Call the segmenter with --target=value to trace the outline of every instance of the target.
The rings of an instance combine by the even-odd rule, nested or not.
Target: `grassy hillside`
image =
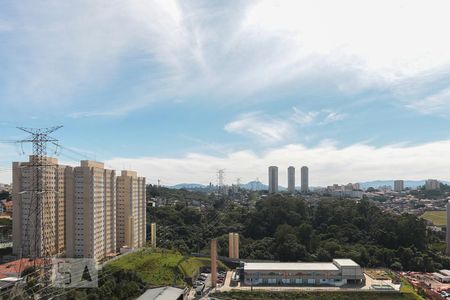
[[[446,212],[444,211],[427,211],[420,217],[422,218],[431,221],[434,225],[439,226],[446,226]]]
[[[260,291],[256,292],[227,292],[214,294],[213,297],[217,297],[224,300],[229,300],[234,299],[238,300],[242,299],[251,300],[267,300],[271,299],[286,300],[294,300],[298,299],[307,300],[352,300],[356,299],[361,300],[414,300],[423,299],[411,293],[390,293],[382,292],[384,293],[368,292],[265,292]]]
[[[197,271],[200,267],[209,267],[211,263],[210,259],[206,258],[202,258],[190,257],[180,263],[180,269],[186,277],[192,277]],[[227,268],[222,264],[221,265],[220,261],[218,265],[220,269]]]
[[[123,256],[107,264],[107,268],[130,270],[136,271],[147,283],[154,285],[170,285],[174,284],[178,286],[184,286],[184,277],[192,277],[197,271],[199,267],[210,265],[210,260],[206,258],[186,257],[175,251],[163,250],[156,250],[146,249],[141,251],[140,251]],[[219,262],[219,268],[226,268],[223,264]]]

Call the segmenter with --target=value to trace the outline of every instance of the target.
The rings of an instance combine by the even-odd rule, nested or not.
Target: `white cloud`
[[[224,126],[225,131],[253,137],[260,143],[265,144],[271,144],[295,138],[299,128],[314,126],[319,125],[324,125],[345,119],[345,114],[339,113],[331,110],[313,111],[305,112],[296,107],[292,107],[292,111],[281,115],[274,115],[264,114],[260,112],[253,112],[240,115],[232,121],[228,123]]]
[[[442,42],[442,38],[448,34],[447,28],[450,24],[445,12],[450,6],[448,1],[433,1],[432,5],[424,1],[412,1],[404,0],[394,2],[386,0],[374,2],[351,0],[337,1],[321,0],[312,2],[299,0],[282,2],[271,0],[265,0],[259,2],[249,9],[243,24],[243,28],[262,38],[275,38],[294,47],[297,52],[297,57],[313,55],[323,55],[327,57],[334,57],[337,63],[351,63],[368,72],[373,72],[390,80],[404,76],[410,76],[441,65],[450,61],[450,55],[447,51],[450,47],[450,41]],[[443,56],[437,57],[438,52]]]
[[[297,108],[298,107],[293,107],[293,114],[291,118],[293,121],[300,125],[308,125],[314,122],[317,116],[318,116],[318,112],[304,112]]]
[[[435,94],[429,96],[424,99],[416,101],[407,106],[427,115],[428,114],[446,114],[450,112],[450,87]]]
[[[183,14],[176,0],[155,0],[146,2],[138,1],[117,2],[103,1],[82,1],[76,3],[45,1],[37,5],[20,5],[17,11],[21,26],[16,27],[16,36],[11,45],[20,44],[22,52],[26,50],[27,60],[22,59],[23,52],[19,53],[9,52],[7,58],[12,66],[8,82],[8,90],[10,94],[27,95],[28,97],[11,97],[10,102],[22,98],[21,102],[27,101],[39,105],[44,101],[53,105],[67,104],[72,95],[76,92],[107,86],[119,76],[118,72],[122,66],[133,59],[139,61],[141,65],[149,68],[145,77],[147,90],[152,87],[152,82],[160,87],[181,76],[186,61],[196,61],[195,49],[190,46],[192,37],[186,32]],[[155,63],[166,67],[166,71],[151,72]],[[132,85],[128,87],[130,92],[136,87]],[[84,104],[80,97],[77,104]],[[160,80],[167,81],[161,84]]]
[[[243,181],[249,181],[259,177],[261,181],[267,183],[267,167],[274,164],[279,167],[280,185],[286,185],[287,167],[293,165],[299,168],[304,164],[310,167],[310,183],[314,186],[322,186],[338,183],[358,182],[379,179],[415,179],[438,178],[442,180],[450,180],[448,170],[450,166],[450,161],[442,160],[450,151],[450,140],[441,141],[412,146],[398,145],[390,145],[382,147],[375,147],[365,144],[356,144],[341,148],[337,147],[334,143],[326,142],[315,147],[307,148],[301,145],[286,145],[282,147],[269,150],[259,154],[248,150],[232,152],[224,156],[215,156],[192,153],[179,158],[146,157],[131,159],[117,157],[105,163],[119,169],[125,166],[134,169],[147,178],[149,183],[155,183],[160,178],[165,186],[185,182],[207,183],[216,181],[215,176],[217,170],[225,167],[229,184],[237,177],[241,177]]]
[[[267,167],[274,164],[279,167],[280,185],[286,185],[287,178],[287,167],[293,165],[299,168],[304,164],[310,167],[310,181],[313,186],[322,186],[338,183],[358,182],[379,179],[416,179],[437,178],[441,180],[450,180],[450,160],[442,160],[450,151],[450,140],[446,140],[416,145],[399,144],[376,147],[361,143],[355,144],[345,147],[338,147],[336,143],[328,140],[309,148],[299,144],[286,145],[258,153],[249,150],[233,151],[226,154],[214,156],[197,153],[190,153],[181,157],[147,157],[133,158],[117,157],[105,161],[105,165],[110,168],[135,170],[147,178],[147,183],[156,183],[157,179],[161,179],[163,184],[168,185],[193,182],[207,184],[216,181],[216,170],[226,168],[228,183],[234,182],[234,178],[241,177],[243,182],[253,180],[257,177],[267,184]],[[0,153],[10,153],[8,157],[0,156],[0,169],[7,171],[0,172],[0,182],[10,182],[11,178],[10,167],[10,161],[24,160],[24,157],[10,157],[15,150],[9,146],[4,147],[0,145]]]
[[[321,124],[327,124],[343,120],[348,116],[345,114],[332,111],[328,111],[327,110],[326,115],[323,121],[321,121]]]
[[[437,0],[432,2],[403,0],[393,2],[386,0],[373,2],[354,0],[332,1],[323,0],[313,1],[251,1],[235,6],[223,3],[207,6],[203,3],[166,0],[113,2],[101,0],[72,2],[41,1],[38,5],[30,3],[17,6],[17,25],[9,29],[16,36],[5,59],[11,62],[6,91],[12,103],[41,105],[44,101],[55,106],[72,104],[81,107],[79,116],[97,115],[104,103],[95,104],[83,102],[83,97],[73,97],[88,90],[106,89],[122,76],[123,67],[132,64],[139,66],[140,77],[124,86],[134,94],[130,97],[107,103],[113,112],[104,115],[112,115],[127,102],[139,102],[123,112],[136,110],[154,101],[148,92],[163,89],[158,100],[203,99],[189,96],[197,94],[210,94],[221,101],[237,101],[242,97],[262,92],[267,89],[314,77],[323,78],[332,75],[330,80],[345,94],[366,87],[399,87],[398,82],[433,70],[450,62],[450,41],[446,38],[450,24],[447,14],[450,4],[447,0]]]
[[[279,142],[285,139],[292,134],[292,125],[288,121],[264,115],[258,112],[254,112],[241,115],[233,121],[225,125],[224,129],[228,132],[233,133],[255,136],[263,143],[268,143]]]

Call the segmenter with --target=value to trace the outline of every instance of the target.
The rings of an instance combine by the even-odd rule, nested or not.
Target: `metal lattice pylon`
[[[47,143],[58,145],[58,140],[49,135],[63,126],[55,126],[46,128],[32,128],[16,127],[19,129],[30,134],[28,138],[17,141],[17,143],[32,143],[32,155],[28,166],[32,169],[32,183],[29,189],[21,191],[22,194],[29,193],[29,207],[27,211],[28,216],[27,221],[35,226],[26,223],[20,258],[23,258],[24,252],[29,258],[33,258],[35,267],[38,259],[43,266],[43,284],[48,284],[50,279],[51,260],[57,253],[56,245],[54,245],[55,233],[55,213],[48,216],[44,215],[45,210],[51,212],[54,208],[51,199],[48,195],[52,194],[54,198],[57,192],[54,187],[48,186],[48,170],[51,168],[57,168],[57,164],[51,161],[47,156]],[[28,249],[24,249],[24,242],[27,242]],[[34,222],[30,220],[34,217]],[[28,233],[32,231],[32,236]]]

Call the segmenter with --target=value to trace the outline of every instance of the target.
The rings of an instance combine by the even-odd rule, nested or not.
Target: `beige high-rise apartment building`
[[[295,193],[295,168],[293,166],[289,166],[291,167],[288,167],[288,192],[291,193]]]
[[[116,225],[117,239],[117,248],[120,249],[122,247],[127,246],[131,248],[137,248],[145,246],[146,236],[146,199],[145,178],[137,176],[137,173],[133,171],[124,171],[117,178],[117,221]]]
[[[268,169],[268,181],[269,185],[268,190],[269,188],[269,194],[273,194],[278,192],[278,167],[276,166],[270,166]]]
[[[304,192],[308,192],[309,190],[309,171],[308,167],[304,166],[302,166],[301,169],[301,191]]]
[[[20,257],[46,257],[56,255],[62,253],[65,247],[65,234],[64,230],[65,220],[65,172],[66,166],[58,165],[57,159],[49,157],[39,157],[31,155],[28,162],[13,162],[13,188],[12,192],[13,206],[13,253]]]
[[[114,170],[105,169],[103,163],[83,160],[79,167],[72,168],[68,168],[66,172],[66,178],[71,179],[67,181],[66,198],[67,207],[66,212],[66,253],[67,257],[93,258],[97,260],[102,260],[109,254],[116,252],[116,176]]]
[[[105,259],[108,255],[116,253],[119,248],[125,245],[134,248],[145,246],[146,237],[146,199],[145,178],[138,177],[135,171],[125,171],[117,178],[114,170],[105,169],[103,163],[92,161],[81,161],[80,166],[74,167],[59,165],[57,159],[48,157],[40,158],[31,155],[29,162],[13,162],[13,253],[20,257],[47,257],[65,253],[66,257]],[[38,163],[43,166],[37,167]]]

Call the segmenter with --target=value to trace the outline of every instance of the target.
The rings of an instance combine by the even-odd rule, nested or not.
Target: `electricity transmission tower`
[[[217,171],[217,173],[218,189],[219,193],[222,193],[224,190],[225,171],[225,170],[226,169],[221,169]]]
[[[43,284],[49,284],[51,268],[51,258],[55,256],[57,251],[54,241],[55,239],[55,214],[53,200],[57,192],[54,185],[49,183],[53,179],[51,169],[58,167],[55,163],[47,157],[47,144],[50,143],[58,147],[58,140],[50,135],[63,126],[56,126],[45,128],[32,128],[16,127],[29,134],[27,138],[15,142],[22,144],[25,143],[32,143],[32,154],[28,166],[32,174],[31,183],[27,189],[20,192],[20,205],[22,208],[22,212],[28,215],[22,220],[27,220],[28,224],[23,224],[22,243],[20,252],[20,259],[24,255],[33,259],[35,268],[38,258],[43,266]]]

